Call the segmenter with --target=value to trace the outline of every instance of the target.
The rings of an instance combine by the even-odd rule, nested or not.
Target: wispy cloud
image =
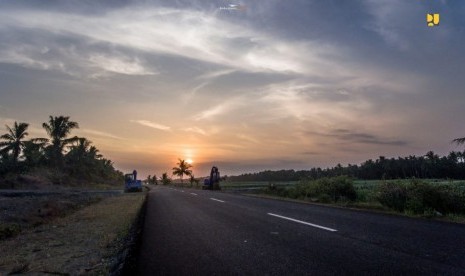
[[[78,14],[68,14],[46,11],[26,11],[18,12],[0,11],[0,24],[22,29],[33,28],[42,33],[46,32],[52,38],[66,37],[67,33],[88,41],[85,45],[74,44],[72,50],[78,52],[96,43],[107,43],[150,53],[158,53],[169,54],[226,66],[230,69],[204,74],[201,78],[212,78],[231,73],[233,69],[254,72],[272,71],[284,73],[306,73],[310,69],[316,74],[326,60],[319,55],[334,53],[334,49],[327,45],[323,46],[317,43],[284,41],[248,27],[244,27],[237,23],[232,23],[212,13],[186,9],[180,10],[167,8],[147,9],[133,7],[129,9],[123,9],[113,12],[109,12],[97,17]],[[128,74],[150,74],[155,73],[147,68],[143,68],[136,58],[127,59],[97,55],[91,55],[88,61],[106,71]],[[13,45],[5,45],[8,52],[1,53],[0,60],[13,62],[45,69],[60,66],[40,57],[40,53],[30,54],[26,51],[15,51]],[[49,41],[35,41],[27,46],[34,52],[50,45]],[[68,68],[71,64],[63,63],[61,67]],[[54,49],[58,52],[66,48]]]
[[[22,32],[19,32],[19,36],[18,41],[12,40],[6,41],[0,44],[0,62],[7,63],[17,64],[27,68],[59,71],[72,76],[79,77],[90,77],[97,78],[114,74],[137,75],[154,75],[159,73],[155,69],[150,67],[137,56],[131,55],[105,47],[94,45],[86,38],[80,40],[74,41],[72,45],[60,42],[64,40],[77,40],[63,33],[55,34],[51,34],[46,30],[38,30],[37,33],[41,33],[41,36],[31,35],[26,39],[22,37]],[[4,30],[0,30],[0,35],[3,35]]]
[[[204,135],[206,136],[207,134],[208,133],[204,130],[198,127],[191,127],[183,129],[183,130],[187,132],[191,132],[199,134]]]
[[[398,139],[391,139],[382,137],[369,133],[359,132],[346,129],[336,129],[325,133],[312,131],[307,131],[307,134],[325,137],[334,139],[340,142],[347,143],[371,144],[376,145],[401,146],[409,145],[409,141]]]
[[[154,75],[159,73],[154,71],[143,66],[138,58],[131,59],[123,57],[109,56],[98,54],[94,54],[90,56],[89,61],[91,65],[102,69],[106,72],[123,74],[128,75]]]
[[[373,16],[373,21],[365,26],[366,28],[374,31],[387,43],[392,46],[394,46],[401,50],[408,50],[411,46],[411,39],[405,36],[405,31],[411,28],[412,24],[409,24],[409,19],[416,18],[414,15],[424,14],[420,4],[411,2],[399,0],[365,0],[364,2],[368,12]]]
[[[107,138],[115,139],[120,140],[124,138],[117,136],[110,133],[96,130],[88,129],[83,129],[81,128],[76,131],[81,132],[88,134],[102,137]]]
[[[221,103],[217,104],[214,104],[210,107],[205,110],[194,116],[194,120],[198,121],[208,119],[214,119],[215,117],[219,117],[237,108],[242,105],[243,105],[244,101],[245,100],[241,97],[237,97],[229,99],[224,99]]]
[[[226,70],[221,70],[209,72],[204,74],[197,77],[199,79],[212,79],[227,75],[228,75],[237,71],[238,70],[232,69],[224,69]]]
[[[171,127],[160,124],[146,120],[131,120],[129,121],[135,123],[148,127],[153,128],[158,130],[167,131],[171,131]]]
[[[237,134],[236,137],[243,140],[254,143],[258,144],[260,142],[257,139],[249,135],[243,134]]]

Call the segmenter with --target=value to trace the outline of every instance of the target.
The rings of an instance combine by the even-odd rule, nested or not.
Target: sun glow
[[[186,159],[185,161],[189,164],[193,164],[193,160],[191,159]]]

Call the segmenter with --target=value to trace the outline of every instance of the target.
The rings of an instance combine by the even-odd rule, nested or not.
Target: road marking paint
[[[329,231],[334,232],[338,231],[335,229],[330,228],[315,224],[310,223],[303,221],[291,218],[279,215],[271,213],[267,213],[268,215],[284,219],[292,221],[303,224],[318,228]]]
[[[184,193],[184,190],[180,191]]]
[[[197,196],[197,194],[195,193],[191,193],[189,194]]]
[[[220,199],[210,198],[212,200],[224,203],[226,201],[218,200]]]

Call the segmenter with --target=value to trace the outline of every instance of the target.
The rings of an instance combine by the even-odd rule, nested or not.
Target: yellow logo
[[[439,24],[440,18],[439,14],[427,14],[426,16],[427,26],[431,27],[440,25]]]

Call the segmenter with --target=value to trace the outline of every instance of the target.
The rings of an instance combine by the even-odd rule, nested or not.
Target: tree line
[[[268,170],[255,173],[249,173],[227,177],[231,181],[296,181],[304,179],[316,179],[346,175],[356,179],[364,179],[368,180],[381,179],[431,178],[450,179],[465,179],[465,151],[461,152],[452,151],[446,156],[441,157],[432,151],[428,151],[424,156],[413,156],[393,158],[388,158],[381,156],[375,160],[370,159],[364,162],[359,165],[349,164],[345,166],[338,164],[334,167],[322,169],[323,168],[313,168],[309,170],[282,170],[274,171]]]
[[[184,175],[188,176],[189,177],[189,181],[191,186],[195,185],[198,186],[200,180],[196,178],[195,177],[192,170],[191,169],[193,166],[186,161],[182,159],[178,158],[178,163],[176,163],[176,167],[172,167],[172,175],[174,176],[178,176],[181,180],[181,185],[183,185],[183,179]],[[159,181],[164,185],[168,185],[172,183],[172,179],[169,176],[167,172],[166,172],[158,179],[156,175],[148,175],[147,179],[145,181],[147,184],[158,185]]]
[[[100,154],[98,149],[88,139],[83,137],[71,136],[71,131],[80,127],[77,122],[71,121],[69,116],[49,116],[48,122],[44,122],[42,126],[48,136],[41,138],[33,138],[27,139],[29,135],[27,131],[29,127],[28,123],[20,122],[16,122],[11,126],[6,125],[7,133],[0,136],[0,180],[10,179],[19,175],[30,174],[45,178],[54,184],[72,184],[95,183],[112,183],[121,182],[123,178],[123,173],[115,169],[111,160],[106,159]]]

